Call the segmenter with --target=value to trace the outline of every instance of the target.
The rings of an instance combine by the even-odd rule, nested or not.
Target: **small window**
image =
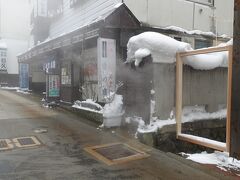
[[[180,37],[174,37],[174,39],[181,42],[182,40],[182,38]]]
[[[6,62],[6,58],[1,58],[0,67],[1,70],[7,70]]]
[[[82,0],[70,0],[70,8],[73,8],[77,6],[81,3]]]
[[[195,39],[195,49],[198,49],[210,47],[212,46],[212,41],[209,40]]]
[[[102,41],[102,57],[105,58],[107,57],[107,42],[106,41]]]

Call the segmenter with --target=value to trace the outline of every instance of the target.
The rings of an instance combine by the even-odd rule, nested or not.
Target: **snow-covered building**
[[[132,36],[148,31],[153,31],[168,35],[179,41],[183,41],[188,43],[195,48],[208,47],[220,42],[228,40],[227,36],[232,37],[233,0],[225,2],[218,0],[205,1],[201,0],[120,0],[54,0],[50,1],[44,0],[32,0],[32,48],[18,57],[20,63],[29,64],[30,69],[29,74],[31,79],[30,88],[41,91],[47,90],[47,96],[51,99],[57,99],[66,104],[72,104],[75,100],[82,99],[92,98],[96,99],[100,102],[104,102],[104,97],[108,96],[110,92],[114,90],[118,80],[122,80],[122,72],[125,67],[124,62],[127,58],[127,43]],[[121,93],[130,92],[131,88],[134,95],[140,97],[139,104],[150,99],[150,93],[138,94],[137,88],[149,92],[151,85],[147,84],[147,88],[142,87],[132,87],[130,82],[126,88],[120,89]],[[151,80],[152,74],[148,76],[135,75],[140,82],[144,77],[146,81]],[[136,103],[129,95],[126,104]],[[142,74],[146,73],[143,67]],[[153,68],[149,66],[148,72]],[[170,68],[170,72],[175,69]]]
[[[29,48],[30,28],[30,6],[28,0],[0,0],[0,83],[3,84],[13,86],[18,86],[18,79],[19,69],[18,64],[17,55],[25,51]]]

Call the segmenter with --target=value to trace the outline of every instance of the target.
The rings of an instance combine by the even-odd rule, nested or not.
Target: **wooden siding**
[[[52,38],[71,31],[89,23],[95,20],[100,16],[112,9],[113,9],[114,5],[122,1],[120,0],[87,0],[83,2],[83,4],[73,8],[70,8],[70,1],[68,0],[63,0],[63,14],[52,23],[50,27],[50,32],[49,36]]]

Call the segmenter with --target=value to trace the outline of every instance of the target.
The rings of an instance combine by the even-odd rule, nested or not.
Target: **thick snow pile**
[[[228,67],[228,52],[224,51],[223,52],[219,52],[206,54],[202,54],[193,56],[188,56],[188,57],[184,59],[184,64],[188,65],[194,68],[195,69],[205,70],[209,70],[214,69],[218,67]],[[233,44],[233,39],[232,39],[228,41],[229,42],[219,44],[217,47],[221,47],[234,45]]]
[[[187,122],[191,122],[209,119],[221,119],[219,120],[226,118],[227,112],[227,110],[226,109],[222,109],[218,111],[211,113],[206,112],[206,110],[202,107],[197,106],[195,107],[187,107],[183,109],[182,122],[183,123]],[[138,128],[138,132],[140,133],[144,133],[157,132],[158,129],[160,129],[165,126],[168,125],[176,124],[176,122],[174,118],[166,120],[160,120],[156,117],[153,117],[149,125],[144,125],[143,127],[142,123]],[[129,116],[126,122],[129,123],[132,121],[130,120],[134,121],[138,120],[140,123],[139,119],[141,118],[129,118]]]
[[[95,102],[91,99],[87,99],[86,101],[78,101],[80,100],[75,101],[73,106],[71,107],[83,110],[85,110],[98,113],[102,113],[103,109],[101,105]]]
[[[111,117],[121,115],[123,114],[123,99],[122,95],[118,95],[116,93],[112,102],[105,105],[103,109],[103,116],[106,117]]]
[[[176,60],[176,52],[184,52],[188,51],[193,50],[190,44],[184,42],[180,42],[172,38],[162,34],[154,32],[144,32],[144,33],[134,36],[130,39],[127,46],[128,48],[127,58],[127,62],[135,61],[135,65],[138,66],[142,59],[147,56],[151,55],[153,59],[153,62],[162,63],[174,63]],[[227,67],[228,63],[227,59],[228,59],[228,52],[218,52],[216,53],[202,54],[198,55],[185,57],[183,60],[184,64],[191,66],[195,69],[202,70],[210,70],[219,67]],[[228,41],[230,42],[220,44],[219,47],[225,46],[232,45],[232,40]]]
[[[188,154],[182,153],[182,155],[187,156],[187,159],[203,164],[211,164],[215,165],[222,170],[226,171],[231,170],[239,171],[240,169],[240,161],[235,159],[231,157],[229,157],[229,154],[225,152],[214,151],[216,152],[208,154],[207,152],[203,152],[198,154]],[[238,174],[239,176],[240,174],[240,173]]]
[[[139,66],[139,65],[142,60],[142,58],[149,56],[151,54],[150,50],[143,48],[141,48],[137,50],[134,55],[136,60],[135,61],[135,66]]]
[[[144,32],[144,33],[131,37],[127,45],[128,49],[127,56],[128,54],[127,61],[128,62],[135,61],[135,60],[140,57],[135,55],[140,55],[138,54],[144,55],[143,51],[144,51],[146,56],[148,56],[150,51],[153,58],[153,61],[169,63],[171,63],[175,62],[175,57],[177,52],[181,52],[189,50],[192,50],[191,46],[187,43],[176,41],[176,40],[172,38],[159,33],[153,32]]]
[[[121,126],[122,122],[122,115],[124,114],[123,107],[123,99],[122,95],[119,95],[115,94],[113,99],[112,102],[108,103],[104,106],[103,113],[103,126],[106,127],[116,127]]]

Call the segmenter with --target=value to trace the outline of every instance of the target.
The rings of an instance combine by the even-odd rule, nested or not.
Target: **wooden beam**
[[[233,51],[232,53],[232,46],[229,46],[228,55],[228,77],[227,100],[227,114],[226,131],[226,144],[227,152],[230,152],[230,147],[231,131],[230,129],[231,125],[231,102],[232,86],[232,61],[233,63],[232,55]]]
[[[178,137],[178,139],[188,142],[199,145],[206,147],[207,147],[221,151],[227,151],[226,144],[227,143],[223,143],[213,140],[211,140],[209,139],[196,136],[187,134],[179,134]]]
[[[222,47],[216,47],[205,49],[193,50],[193,51],[177,53],[176,56],[176,131],[177,139],[200,145],[218,150],[230,152],[230,148],[231,130],[230,126],[231,124],[231,103],[232,83],[232,61],[233,63],[232,56],[232,46],[226,46]],[[183,57],[210,53],[221,52],[224,51],[228,51],[228,74],[227,95],[227,109],[226,130],[226,143],[224,143],[196,136],[194,136],[186,134],[182,134],[181,130],[182,130],[182,98],[183,88],[182,90],[183,76],[183,63],[182,59]],[[240,72],[240,67],[239,69],[239,74]]]
[[[223,47],[217,47],[205,48],[191,51],[183,52],[179,53],[180,57],[183,57],[197,55],[202,54],[213,53],[218,52],[227,51],[229,50],[229,46],[225,46]]]

